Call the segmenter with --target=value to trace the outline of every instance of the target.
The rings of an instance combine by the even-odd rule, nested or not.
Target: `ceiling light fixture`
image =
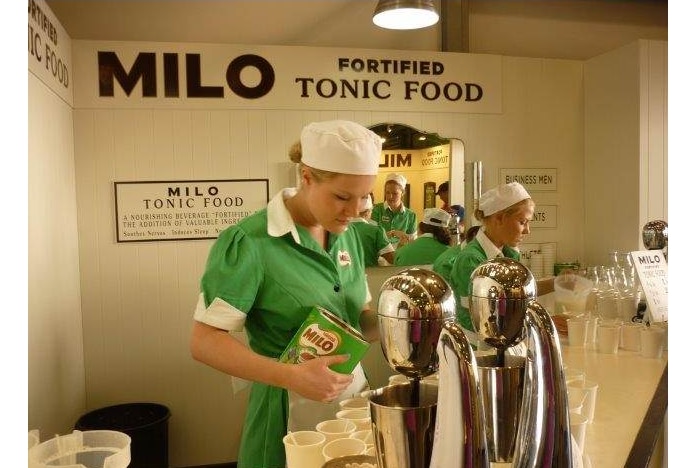
[[[373,16],[373,23],[381,28],[403,30],[424,28],[436,24],[439,18],[432,0],[379,0]]]

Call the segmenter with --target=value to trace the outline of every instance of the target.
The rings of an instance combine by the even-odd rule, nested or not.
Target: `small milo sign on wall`
[[[116,241],[124,242],[200,239],[214,239],[224,229],[267,205],[269,198],[269,179],[246,179],[244,180],[202,180],[114,182],[116,214]]]

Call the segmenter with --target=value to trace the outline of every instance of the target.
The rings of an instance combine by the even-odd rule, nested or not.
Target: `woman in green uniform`
[[[499,256],[509,257],[519,261],[520,255],[516,249],[530,231],[529,225],[534,213],[535,204],[526,190],[517,181],[499,186],[484,193],[479,200],[475,216],[482,224],[475,237],[460,250],[453,259],[453,265],[449,275],[449,281],[457,298],[457,317],[460,324],[469,330],[474,330],[468,310],[469,298],[471,291],[471,274],[480,264]]]
[[[361,125],[346,120],[310,123],[301,132],[300,144],[290,150],[290,159],[299,164],[300,186],[282,190],[262,209],[223,231],[211,248],[201,282],[201,291],[195,313],[190,348],[194,358],[224,373],[252,382],[238,459],[238,468],[285,468],[285,454],[282,438],[288,431],[314,429],[317,422],[333,418],[336,410],[335,400],[348,397],[369,387],[360,365],[349,376],[335,372],[328,366],[346,360],[348,356],[323,356],[298,364],[279,363],[278,359],[314,304],[325,308],[364,333],[368,340],[376,340],[376,319],[368,306],[370,300],[359,237],[350,222],[358,213],[372,189],[378,169],[381,142],[378,136]],[[229,333],[245,329],[249,347]]]
[[[392,265],[394,261],[395,248],[389,241],[385,232],[375,221],[371,219],[371,214],[373,206],[372,197],[369,196],[358,217],[352,220],[354,227],[358,232],[360,237],[364,253],[365,267],[370,267],[379,265],[384,266]]]
[[[375,221],[384,229],[389,239],[396,248],[406,244],[417,237],[417,220],[416,213],[404,205],[402,198],[404,194],[407,183],[407,179],[401,175],[396,173],[392,173],[387,176],[384,186],[384,203],[378,204],[374,206],[371,217]]]
[[[420,233],[417,239],[401,247],[396,251],[395,260],[395,265],[401,266],[420,265],[431,265],[437,257],[449,248],[451,237],[448,229],[451,216],[448,212],[438,208],[428,208],[424,210],[423,219],[420,223],[418,228]]]

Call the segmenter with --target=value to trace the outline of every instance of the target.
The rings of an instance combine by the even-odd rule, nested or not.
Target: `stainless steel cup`
[[[378,468],[428,468],[430,463],[435,430],[438,386],[420,381],[418,402],[414,402],[413,387],[412,383],[387,386],[375,390],[370,397],[370,410]]]
[[[524,388],[525,358],[517,356],[505,355],[505,367],[497,367],[497,355],[485,355],[476,358],[483,395],[483,402],[486,424],[486,436],[490,461],[500,463],[512,463],[514,454],[516,437],[519,423],[521,406]]]

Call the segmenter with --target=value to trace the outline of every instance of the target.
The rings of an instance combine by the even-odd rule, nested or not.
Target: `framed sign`
[[[650,322],[663,322],[668,320],[668,289],[667,264],[663,253],[659,250],[648,250],[631,252],[635,268],[646,297],[647,306],[650,313]]]
[[[531,221],[531,228],[557,228],[557,213],[558,205],[536,205],[533,217]]]
[[[214,239],[224,229],[267,205],[269,198],[269,179],[195,180],[114,182],[116,225],[116,242],[162,241],[167,240]]]

